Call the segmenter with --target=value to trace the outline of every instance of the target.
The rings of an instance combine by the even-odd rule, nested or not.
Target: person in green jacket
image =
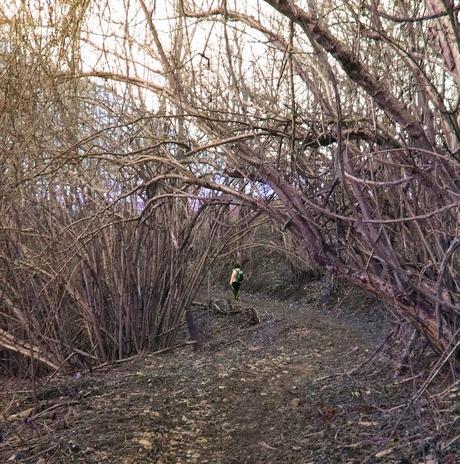
[[[234,299],[237,300],[239,299],[240,287],[242,281],[243,281],[244,274],[239,264],[235,264],[231,274],[230,280],[230,284],[232,288],[233,294]]]

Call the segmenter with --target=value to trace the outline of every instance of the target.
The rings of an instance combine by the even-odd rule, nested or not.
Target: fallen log
[[[0,347],[20,354],[31,359],[34,359],[54,370],[58,370],[60,363],[53,360],[39,347],[18,339],[11,334],[0,328]]]

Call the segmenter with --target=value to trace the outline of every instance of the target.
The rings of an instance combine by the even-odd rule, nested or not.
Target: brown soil
[[[456,389],[429,391],[407,409],[406,404],[416,387],[412,375],[394,380],[391,369],[378,364],[352,375],[329,375],[348,372],[369,357],[373,348],[361,328],[354,330],[350,322],[335,321],[323,313],[306,306],[269,301],[261,297],[245,297],[243,303],[256,309],[262,322],[252,326],[245,313],[217,314],[199,310],[194,313],[205,343],[195,352],[191,346],[184,346],[163,354],[142,354],[129,361],[105,367],[91,373],[76,373],[70,378],[53,379],[48,385],[38,390],[38,399],[34,408],[31,391],[15,384],[0,397],[4,420],[1,426],[0,463],[11,461],[34,463],[99,463],[142,464],[195,463],[224,464],[262,463],[351,463],[366,462],[407,463],[455,463],[459,446],[454,442],[456,422],[452,409]],[[394,426],[403,413],[400,425],[392,434]],[[365,461],[373,453],[377,455]]]

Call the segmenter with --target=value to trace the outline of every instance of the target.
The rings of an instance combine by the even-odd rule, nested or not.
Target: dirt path
[[[76,378],[58,380],[40,393],[40,408],[30,412],[30,395],[17,392],[5,416],[10,417],[3,426],[4,443],[0,451],[0,463],[14,457],[18,462],[45,463],[109,463],[132,464],[205,463],[214,464],[271,463],[322,463],[361,462],[384,442],[375,440],[375,435],[384,437],[394,424],[392,409],[408,384],[393,384],[380,369],[372,377],[349,376],[318,380],[332,373],[348,371],[368,356],[366,339],[342,323],[336,322],[311,309],[247,297],[244,304],[255,307],[261,318],[261,324],[250,325],[243,314],[216,315],[203,312],[194,314],[206,336],[204,345],[197,353],[188,346],[160,355],[145,354],[125,363]],[[397,436],[382,449],[378,462],[429,462],[420,460],[420,442],[408,447],[404,438]],[[448,463],[450,448],[444,452]],[[18,413],[32,418],[14,417]],[[425,447],[423,452],[426,458],[429,448]]]

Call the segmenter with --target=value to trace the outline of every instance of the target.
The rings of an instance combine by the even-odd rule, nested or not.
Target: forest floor
[[[406,463],[453,464],[458,462],[458,411],[453,410],[459,385],[448,389],[448,383],[432,385],[415,401],[410,401],[427,372],[394,378],[394,369],[380,358],[354,373],[350,373],[370,356],[383,335],[378,322],[381,318],[371,307],[365,312],[342,318],[336,310],[322,311],[305,302],[282,302],[255,295],[243,295],[242,304],[254,308],[260,318],[259,324],[251,324],[244,312],[215,313],[199,307],[193,314],[205,341],[196,351],[189,344],[161,354],[145,353],[125,362],[52,380],[38,391],[34,407],[31,392],[25,385],[10,384],[7,396],[4,389],[0,401],[3,416],[0,428],[0,463],[12,461],[37,464],[60,463],[168,464],[177,463],[239,464],[248,463]],[[220,305],[225,307],[225,296],[220,295]]]

